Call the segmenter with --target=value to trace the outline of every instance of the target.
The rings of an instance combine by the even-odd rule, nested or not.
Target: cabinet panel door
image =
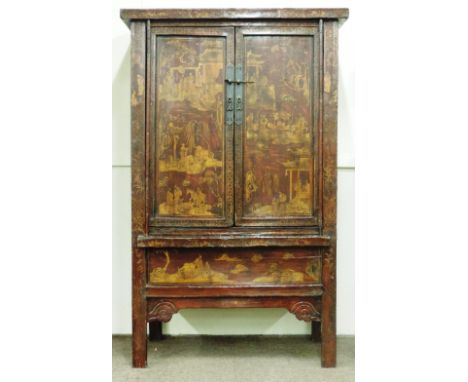
[[[318,136],[319,100],[319,54],[320,40],[317,26],[305,27],[263,27],[239,28],[236,37],[236,70],[241,64],[245,83],[236,87],[236,107],[239,93],[243,98],[242,118],[236,117],[236,225],[275,226],[318,225],[320,212],[318,200],[320,172]]]
[[[230,226],[233,222],[233,140],[232,124],[225,123],[233,112],[226,110],[227,68],[234,64],[234,28],[191,27],[156,27],[151,29],[150,50],[151,82],[149,100],[149,173],[150,183],[149,198],[150,226]]]

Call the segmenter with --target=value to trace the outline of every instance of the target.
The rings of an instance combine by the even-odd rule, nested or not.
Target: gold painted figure
[[[164,267],[158,267],[153,270],[150,275],[150,281],[153,283],[165,284],[172,283],[192,283],[196,284],[200,283],[215,284],[221,283],[226,284],[233,283],[228,278],[228,276],[220,272],[213,271],[208,262],[203,262],[202,256],[197,257],[192,263],[185,263],[174,273],[167,273],[167,269],[170,262],[169,254],[165,251],[164,253],[166,257],[166,263]]]

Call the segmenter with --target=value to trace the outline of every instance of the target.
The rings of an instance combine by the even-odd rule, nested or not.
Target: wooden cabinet
[[[338,27],[348,16],[347,9],[218,10],[121,10],[121,16],[132,32],[131,61],[132,153],[133,341],[133,366],[146,366],[147,322],[150,329],[150,339],[162,338],[161,325],[181,309],[195,308],[268,307],[286,308],[299,319],[312,322],[312,338],[322,342],[322,366],[333,367],[336,361],[336,182],[337,58]]]

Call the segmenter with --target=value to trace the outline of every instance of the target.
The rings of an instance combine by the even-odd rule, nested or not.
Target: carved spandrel
[[[170,321],[173,315],[178,312],[178,309],[174,303],[170,301],[163,300],[158,302],[150,307],[148,314],[148,320],[154,320],[166,323]]]
[[[295,314],[297,319],[308,322],[320,320],[320,313],[311,302],[305,301],[302,301],[295,303],[289,307],[289,311],[294,314]]]

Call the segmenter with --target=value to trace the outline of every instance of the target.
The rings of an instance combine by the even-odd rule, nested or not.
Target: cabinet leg
[[[321,322],[319,321],[312,321],[312,330],[311,337],[313,342],[321,342]]]
[[[321,347],[321,359],[322,367],[326,368],[335,367],[336,365],[336,337],[335,310],[334,299],[330,298],[330,294],[326,292],[323,297],[322,302],[321,333],[322,346]]]
[[[149,323],[149,340],[152,341],[159,341],[163,339],[162,326],[162,322],[160,321],[153,321]]]
[[[336,367],[336,338],[326,340],[323,337],[322,342],[322,367],[327,368],[331,368]]]
[[[336,281],[335,276],[336,272],[335,261],[335,247],[333,246],[328,249],[324,256],[323,265],[323,276],[324,292],[322,296],[321,333],[321,339],[322,367],[326,368],[335,367],[336,365]]]
[[[142,319],[134,320],[133,326],[132,345],[133,367],[138,368],[142,368],[146,367],[147,359],[147,333],[146,322],[144,318]]]

